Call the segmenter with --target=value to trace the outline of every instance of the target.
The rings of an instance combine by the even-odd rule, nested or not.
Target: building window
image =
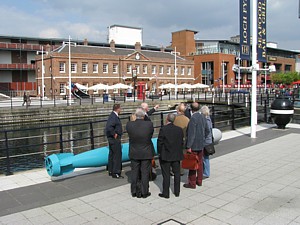
[[[152,74],[156,74],[156,66],[154,64],[152,67]]]
[[[82,63],[82,73],[87,73],[88,71],[88,64],[86,63]]]
[[[159,66],[159,74],[163,74],[164,72],[164,67],[163,66]]]
[[[60,62],[59,65],[59,72],[61,73],[65,73],[65,63],[64,62]]]
[[[104,64],[103,65],[103,73],[108,73],[108,64],[106,63]]]
[[[77,71],[77,64],[75,63],[71,63],[71,71],[72,73],[76,73]]]
[[[93,73],[98,73],[98,64],[93,64]]]
[[[291,65],[286,64],[285,67],[285,72],[290,72],[291,70]]]
[[[140,65],[135,65],[135,67],[138,75],[139,73],[140,75]]]
[[[181,75],[184,75],[185,73],[185,68],[183,67],[181,67]]]
[[[113,73],[116,73],[114,74],[118,73],[118,64],[113,64]]]
[[[167,75],[170,75],[171,73],[171,67],[169,65],[167,68]]]
[[[131,64],[127,64],[127,73],[130,74],[132,73],[132,65]]]
[[[143,65],[143,74],[147,74],[148,73],[147,70],[147,65]]]
[[[64,83],[60,83],[60,90],[59,88],[60,94],[65,94],[66,93],[65,84]]]
[[[191,75],[192,73],[192,68],[190,67],[188,67],[187,75]]]

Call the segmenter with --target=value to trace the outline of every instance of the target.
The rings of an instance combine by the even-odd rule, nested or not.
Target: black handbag
[[[204,147],[204,153],[206,156],[211,155],[213,155],[215,152],[214,143],[214,139],[212,130],[211,128],[212,139],[212,143]]]
[[[214,143],[210,144],[204,147],[204,154],[207,155],[213,155],[215,152]]]

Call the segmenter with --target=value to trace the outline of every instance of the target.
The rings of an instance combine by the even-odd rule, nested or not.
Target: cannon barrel
[[[95,149],[75,155],[72,153],[65,153],[53,154],[45,158],[45,165],[47,172],[50,176],[59,176],[73,172],[77,168],[98,167],[108,165],[108,161],[109,147],[107,146]],[[129,143],[123,143],[122,146],[122,162],[129,161]],[[156,154],[157,154],[157,138],[153,138],[152,140]]]
[[[50,176],[59,176],[73,172],[77,168],[99,167],[108,165],[108,161],[109,147],[105,145],[105,147],[98,148],[75,155],[72,153],[65,153],[53,154],[45,158],[45,165],[47,172]],[[122,143],[122,162],[129,161],[129,143]],[[222,137],[221,131],[213,127],[214,139],[216,145]],[[157,155],[157,138],[152,138],[152,142]]]

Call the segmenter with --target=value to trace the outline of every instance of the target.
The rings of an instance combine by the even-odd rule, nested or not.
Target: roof
[[[115,48],[114,51],[109,47],[99,46],[94,46],[79,45],[75,46],[71,46],[71,50],[72,54],[97,54],[101,55],[124,56],[128,56],[136,52],[137,51],[133,48],[134,49],[124,48]],[[157,58],[175,60],[175,56],[169,51],[154,51],[150,49],[141,49],[143,50],[139,51],[141,54],[148,58]],[[54,51],[55,52],[68,54],[68,45],[64,45]],[[187,61],[185,62],[191,61],[185,59],[178,56],[176,56],[176,59],[180,61]]]
[[[120,25],[115,24],[110,26],[107,28],[118,27],[127,28],[134,29],[143,30],[141,29],[143,28],[130,26]]]
[[[185,31],[194,32],[192,33],[196,34],[199,32],[194,30],[188,29],[182,29],[184,30],[178,30],[180,31],[171,32],[173,33],[171,34]]]

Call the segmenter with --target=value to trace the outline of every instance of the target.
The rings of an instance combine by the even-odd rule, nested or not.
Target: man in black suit
[[[133,197],[137,197],[137,184],[140,176],[141,184],[141,193],[143,198],[146,198],[152,194],[149,191],[149,175],[151,167],[151,161],[155,153],[153,144],[151,139],[154,131],[153,125],[151,121],[144,121],[145,113],[142,108],[138,108],[135,113],[136,119],[135,121],[129,121],[126,126],[129,138],[129,157],[131,161],[131,193]]]
[[[109,174],[111,176],[118,179],[121,178],[125,178],[121,175],[122,161],[122,154],[121,137],[123,132],[122,127],[121,121],[120,120],[119,115],[121,111],[121,107],[120,104],[114,104],[113,106],[113,110],[110,115],[107,121],[105,131],[108,140],[109,146],[108,168]]]
[[[149,107],[147,103],[145,102],[144,101],[141,105],[141,108],[145,111],[145,115],[144,120],[149,121],[151,121],[150,117],[159,107],[159,105],[155,105],[152,109],[149,110]]]
[[[169,198],[170,176],[170,170],[171,166],[174,174],[174,193],[176,197],[179,197],[180,191],[180,162],[183,158],[183,150],[182,152],[183,144],[183,139],[184,135],[182,129],[178,127],[173,124],[176,116],[175,114],[167,114],[167,124],[161,128],[159,134],[157,144],[158,153],[163,177],[163,191],[158,196],[165,198]]]

